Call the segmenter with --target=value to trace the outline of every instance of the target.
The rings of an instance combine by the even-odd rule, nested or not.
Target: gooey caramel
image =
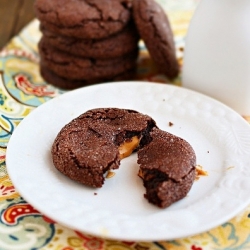
[[[202,166],[198,165],[197,164],[195,171],[196,169],[196,176],[195,180],[199,180],[200,178],[200,177],[204,176],[208,176],[208,172],[204,170],[203,170]]]
[[[118,151],[119,149],[120,159],[121,159],[125,158],[132,154],[133,151],[138,147],[140,140],[138,137],[139,136],[135,136],[125,141],[119,146]]]

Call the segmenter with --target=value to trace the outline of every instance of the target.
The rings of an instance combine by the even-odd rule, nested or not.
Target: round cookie
[[[151,203],[163,208],[170,206],[173,203],[185,197],[191,188],[196,176],[196,156],[194,150],[188,142],[181,138],[156,128],[155,128],[149,133],[152,139],[150,143],[138,151],[138,163],[140,166],[139,175],[142,179],[146,190],[145,198]]]
[[[57,87],[64,89],[69,89],[69,90],[93,84],[108,82],[113,81],[120,81],[131,80],[134,78],[135,74],[135,69],[132,69],[115,76],[113,78],[107,79],[95,79],[83,80],[85,79],[79,80],[70,80],[66,78],[61,77],[57,75],[53,72],[44,66],[42,62],[40,64],[40,73],[44,80],[49,83]]]
[[[114,58],[108,59],[103,59],[85,58],[74,56],[68,53],[59,50],[49,45],[46,40],[42,38],[38,46],[42,62],[44,65],[59,76],[69,79],[76,80],[80,80],[84,79],[87,80],[92,79],[96,79],[111,78],[117,75],[136,67],[136,60],[138,56],[138,48],[134,51],[128,54],[121,57]]]
[[[58,35],[54,33],[47,30],[41,25],[40,29],[42,32],[47,43],[59,49],[74,55],[79,56],[91,58],[113,58],[122,56],[131,52],[135,50],[138,46],[139,36],[137,31],[133,23],[131,23],[120,32],[103,39],[93,40],[95,39],[81,39],[77,38]]]
[[[169,21],[164,11],[158,3],[153,0],[133,0],[133,15],[135,23],[140,35],[146,46],[152,58],[158,67],[160,71],[170,78],[173,78],[177,76],[179,72],[179,67],[175,52],[175,46],[172,32]]]
[[[52,146],[51,152],[54,165],[59,171],[73,180],[92,187],[101,187],[105,179],[104,174],[111,169],[117,169],[124,154],[123,149],[124,145],[130,145],[130,152],[134,151],[148,143],[150,139],[149,132],[156,125],[153,119],[148,116],[132,110],[113,108],[101,108],[87,111],[64,126],[57,136]],[[136,141],[132,146],[130,143]]]
[[[120,31],[126,26],[131,19],[131,2],[128,0],[107,0],[103,1],[97,0],[76,0],[72,1],[64,0],[36,0],[34,6],[36,15],[46,28],[47,29],[58,34],[73,37],[77,37],[83,39],[99,39],[107,37]]]

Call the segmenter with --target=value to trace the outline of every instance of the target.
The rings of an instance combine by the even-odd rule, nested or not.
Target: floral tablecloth
[[[202,234],[183,239],[178,239],[170,241],[154,242],[125,242],[101,239],[72,230],[61,225],[43,215],[24,200],[17,192],[8,176],[5,163],[5,155],[8,142],[14,130],[23,119],[38,106],[55,97],[66,92],[48,84],[40,77],[38,64],[39,58],[37,50],[37,43],[41,35],[38,28],[39,24],[35,19],[16,37],[12,39],[0,53],[0,215],[0,249],[6,250],[55,249],[53,250],[108,249],[116,250],[123,249],[135,249],[139,250],[156,249],[196,250],[215,249],[250,249],[250,206],[238,216],[218,227]],[[198,0],[158,0],[166,10],[174,31],[177,53],[180,64],[182,64],[185,37],[189,22],[198,3]],[[137,79],[157,82],[170,83],[165,76],[158,74],[157,69],[151,60],[143,43],[140,43],[140,55],[138,63],[138,70]],[[177,77],[171,84],[181,85],[181,77]]]

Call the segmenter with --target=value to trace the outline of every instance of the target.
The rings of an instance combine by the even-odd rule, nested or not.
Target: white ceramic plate
[[[166,240],[193,235],[210,229],[230,219],[246,207],[250,200],[250,126],[235,112],[224,105],[210,98],[192,91],[170,85],[142,82],[121,82],[104,84],[87,87],[66,93],[40,106],[21,122],[10,139],[7,150],[7,170],[15,186],[23,198],[44,214],[58,222],[76,230],[98,236],[112,239],[145,241]],[[137,174],[136,154],[124,159],[114,178],[106,179],[104,186],[100,189],[92,189],[76,183],[59,173],[53,166],[50,153],[50,149],[54,139],[61,128],[67,123],[85,111],[98,107],[113,107],[134,109],[153,117],[160,128],[186,139],[193,147],[197,155],[197,164],[201,165],[209,174],[195,182],[187,197],[165,209],[160,209],[148,203],[143,196],[145,191],[141,181]],[[170,121],[174,126],[169,126]]]

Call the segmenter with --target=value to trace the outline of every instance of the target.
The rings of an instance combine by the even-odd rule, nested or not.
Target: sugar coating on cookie
[[[191,145],[186,140],[169,133],[156,128],[154,128],[150,133],[151,139],[150,143],[146,145],[138,151],[138,163],[140,167],[139,173],[138,175],[142,178],[146,191],[145,198],[151,203],[163,208],[170,206],[173,203],[185,197],[191,188],[196,176],[195,165],[196,167],[196,155]]]
[[[132,110],[112,108],[103,108],[99,109],[90,110],[76,118],[63,127],[57,136],[52,146],[51,152],[54,165],[59,171],[73,180],[92,187],[101,187],[105,179],[104,175],[108,170],[115,169],[119,167],[123,152],[120,146],[129,144],[133,138],[138,138],[138,143],[132,145],[132,151],[136,150],[149,142],[149,133],[156,125],[154,120],[148,116],[144,115]]]

